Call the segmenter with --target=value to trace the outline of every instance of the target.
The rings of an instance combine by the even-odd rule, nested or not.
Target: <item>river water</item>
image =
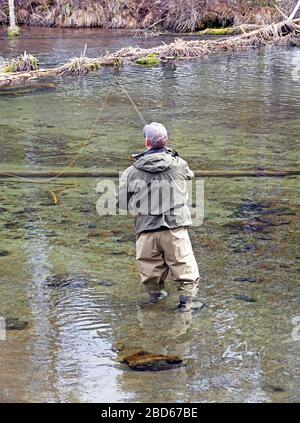
[[[300,316],[299,189],[299,176],[285,178],[206,178],[204,182],[205,194],[205,219],[203,225],[191,227],[190,232],[202,277],[198,298],[206,305],[194,314],[175,312],[177,293],[175,284],[169,281],[167,287],[170,295],[157,305],[140,306],[145,297],[135,265],[135,240],[131,218],[124,216],[98,216],[95,209],[97,179],[61,179],[56,184],[38,185],[7,179],[0,182],[0,316],[29,321],[24,330],[6,330],[6,340],[0,340],[0,401],[53,402],[115,401],[294,402],[300,401],[299,336],[294,318]],[[103,69],[95,74],[79,78],[56,78],[0,91],[0,169],[54,169],[68,164],[90,129],[114,76],[118,76],[148,121],[161,121],[167,126],[173,146],[190,164],[194,170],[259,169],[299,168],[300,91],[299,83],[293,79],[293,70],[299,61],[300,49],[268,48],[264,50],[208,57],[200,61],[166,65],[156,68],[124,67],[120,69]],[[151,46],[175,38],[170,36],[144,40],[133,38],[130,32],[118,31],[30,29],[18,40],[0,39],[0,57],[9,58],[25,50],[38,56],[43,65],[54,66],[80,53],[87,43],[89,57],[130,45]],[[137,115],[122,92],[115,88],[96,127],[92,140],[76,164],[77,168],[122,170],[129,165],[128,154],[142,151],[142,126]],[[179,355],[185,362],[182,368],[160,372],[134,372],[120,362],[120,355],[140,350]],[[51,190],[59,196],[59,203],[54,206]]]

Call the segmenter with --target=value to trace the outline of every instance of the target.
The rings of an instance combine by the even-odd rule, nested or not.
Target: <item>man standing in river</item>
[[[146,151],[136,157],[135,163],[124,171],[120,181],[117,206],[121,209],[128,211],[135,216],[136,242],[136,258],[142,282],[149,294],[151,302],[157,302],[167,294],[163,290],[165,280],[169,272],[173,280],[179,284],[179,302],[178,309],[182,311],[191,309],[198,289],[199,275],[198,267],[193,252],[187,229],[193,223],[187,203],[187,181],[195,176],[189,168],[187,162],[180,158],[177,153],[167,147],[169,142],[167,131],[163,125],[154,122],[144,127],[144,134]]]

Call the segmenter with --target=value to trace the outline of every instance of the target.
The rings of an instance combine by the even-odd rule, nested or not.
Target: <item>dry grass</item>
[[[28,72],[36,70],[38,70],[40,65],[39,64],[39,60],[34,56],[30,54],[27,54],[25,50],[24,54],[8,62],[0,69],[0,73],[7,73],[24,72]]]
[[[84,27],[88,28],[93,27],[102,27],[106,25],[107,19],[107,14],[105,8],[101,4],[95,3],[97,4],[86,4],[83,9],[76,9],[71,13],[67,16],[66,16],[61,25],[65,27]]]
[[[174,30],[178,32],[192,32],[196,30],[202,24],[201,20],[205,9],[206,2],[203,0],[198,1],[194,0],[170,0],[168,6],[169,6],[163,26],[164,28]]]
[[[61,75],[84,75],[92,71],[100,70],[101,66],[101,65],[99,61],[92,61],[86,58],[74,58],[67,64],[61,69]]]
[[[271,2],[262,0],[134,0],[17,0],[16,5],[17,20],[19,24],[24,23],[35,26],[84,27],[129,28],[140,28],[144,29],[158,22],[157,30],[170,30],[180,32],[190,32],[208,27],[221,27],[245,24],[256,24],[260,25],[275,22],[281,19],[280,13],[274,7],[270,7]],[[7,22],[8,15],[7,0],[0,0],[0,22]],[[295,4],[294,0],[277,1],[282,10],[289,14]]]

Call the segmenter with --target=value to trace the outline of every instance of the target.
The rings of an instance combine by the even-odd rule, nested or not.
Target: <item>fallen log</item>
[[[16,170],[0,171],[0,179],[15,178],[52,178],[58,175],[59,178],[99,178],[97,177],[115,178],[119,178],[119,172],[114,170],[95,170],[80,169],[76,170],[67,170],[63,173],[59,170]],[[223,177],[227,178],[246,177],[278,177],[295,176],[300,175],[300,169],[274,169],[276,170],[267,169],[263,170],[257,169],[243,170],[198,170],[194,172],[196,177]]]
[[[243,49],[260,47],[271,43],[276,44],[292,44],[299,42],[300,26],[300,19],[292,19],[288,18],[281,22],[263,26],[257,29],[234,36],[215,40],[197,40],[185,41],[181,39],[177,39],[173,42],[169,44],[163,44],[152,48],[146,49],[138,47],[126,47],[121,49],[114,53],[107,53],[106,55],[96,58],[88,58],[84,55],[78,58],[74,58],[70,62],[56,68],[36,70],[28,72],[1,73],[0,68],[0,88],[29,80],[47,77],[57,75],[83,74],[97,70],[101,67],[106,66],[112,66],[116,67],[124,64],[136,64],[136,60],[143,58],[151,54],[155,54],[160,61],[173,60],[179,60],[200,58],[208,54],[212,54],[229,51],[239,51]]]

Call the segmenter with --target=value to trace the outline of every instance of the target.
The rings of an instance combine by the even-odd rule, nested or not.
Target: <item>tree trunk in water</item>
[[[14,4],[14,0],[8,0],[9,6],[9,14],[10,28],[13,29],[16,27],[15,10]]]
[[[293,11],[289,17],[289,19],[293,20],[296,15],[297,12],[300,6],[300,0],[298,0],[298,2]]]
[[[47,182],[47,179],[70,178],[98,178],[102,177],[111,178],[119,178],[119,171],[115,170],[95,170],[81,169],[41,170],[28,170],[30,169],[10,170],[6,171],[2,169],[0,172],[0,179],[17,178],[30,182],[40,182],[35,178],[47,178],[42,182]],[[256,169],[234,170],[195,170],[194,173],[196,178],[203,177],[225,177],[229,178],[240,177],[283,177],[300,175],[300,168],[295,168],[293,169],[270,169],[260,170]]]

